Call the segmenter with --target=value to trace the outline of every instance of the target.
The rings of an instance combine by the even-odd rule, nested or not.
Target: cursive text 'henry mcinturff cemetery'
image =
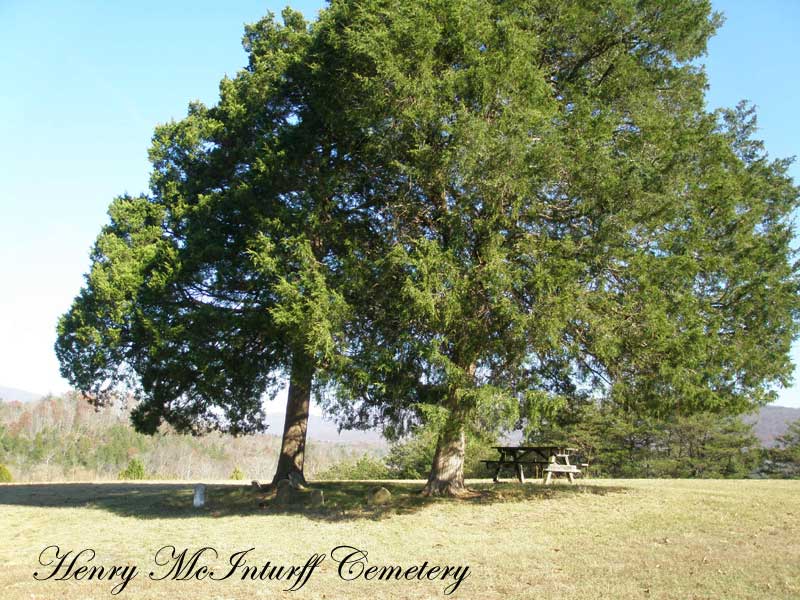
[[[469,566],[433,565],[424,560],[421,564],[407,566],[393,565],[369,565],[368,551],[345,545],[336,546],[327,554],[314,553],[302,564],[288,565],[276,564],[268,560],[259,562],[253,556],[255,548],[239,550],[230,554],[222,567],[218,566],[220,556],[215,548],[208,546],[192,551],[167,545],[154,552],[153,567],[146,576],[152,581],[210,581],[219,582],[230,580],[261,582],[280,582],[282,591],[298,591],[307,584],[316,570],[327,560],[335,564],[335,572],[342,581],[360,580],[386,582],[440,581],[445,584],[441,592],[446,595],[452,595],[470,574]],[[105,581],[112,585],[108,591],[113,595],[121,594],[140,573],[138,566],[133,564],[117,565],[99,564],[95,562],[96,554],[93,549],[63,550],[58,546],[52,545],[43,549],[38,558],[39,564],[48,569],[33,572],[34,579],[41,581]]]

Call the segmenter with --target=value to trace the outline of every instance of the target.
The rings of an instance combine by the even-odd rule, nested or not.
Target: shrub
[[[429,426],[419,428],[413,435],[392,445],[386,460],[390,473],[390,478],[407,479],[426,479],[430,471],[437,443],[438,432],[434,427]],[[491,447],[495,444],[495,440],[475,432],[468,432],[466,436],[464,475],[468,478],[475,478],[486,477],[487,472],[481,460],[486,459],[495,459],[498,453]]]
[[[137,458],[133,458],[129,462],[126,468],[119,473],[119,478],[123,480],[141,480],[145,479],[145,467],[141,460]]]
[[[230,476],[230,479],[235,480],[241,480],[245,479],[245,475],[243,471],[240,470],[238,466],[236,466],[233,470]]]
[[[0,463],[0,483],[7,483],[12,481],[12,475],[8,469],[5,465]]]
[[[317,479],[340,480],[361,480],[384,479],[389,478],[389,472],[387,466],[380,460],[365,454],[355,461],[343,461],[332,466],[318,475]]]

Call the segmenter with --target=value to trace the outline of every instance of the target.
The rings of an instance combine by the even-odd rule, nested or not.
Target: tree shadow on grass
[[[386,518],[393,515],[413,513],[432,505],[444,503],[487,505],[514,502],[538,502],[571,498],[582,494],[605,495],[625,492],[628,488],[595,483],[571,485],[563,484],[544,486],[540,483],[500,483],[470,482],[469,487],[477,492],[475,497],[463,499],[445,498],[427,498],[419,494],[425,482],[367,481],[328,481],[311,483],[309,490],[293,492],[289,502],[278,502],[272,493],[259,492],[249,485],[211,484],[207,486],[205,506],[196,509],[192,505],[194,482],[163,483],[133,482],[25,484],[0,485],[0,504],[48,508],[88,508],[106,510],[116,515],[144,519],[199,518],[219,518],[229,516],[280,515],[300,515],[312,520],[333,521]],[[388,504],[377,506],[368,504],[369,493],[377,487],[386,487],[392,496]],[[312,507],[311,492],[315,489],[323,491],[324,506]]]

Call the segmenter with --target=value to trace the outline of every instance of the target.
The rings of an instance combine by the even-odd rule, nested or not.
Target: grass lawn
[[[207,505],[200,509],[192,509],[192,484],[186,482],[23,484],[0,485],[0,597],[9,600],[119,598],[364,598],[385,600],[410,598],[529,599],[657,598],[700,599],[800,598],[800,481],[634,480],[588,480],[577,486],[471,482],[483,495],[470,500],[427,500],[417,495],[421,482],[383,483],[393,494],[391,505],[371,508],[363,501],[375,482],[331,482],[312,484],[325,492],[325,507],[313,509],[304,502],[280,507],[269,499],[259,508],[260,496],[240,483],[222,482],[209,486]],[[247,565],[303,565],[313,553],[328,555],[300,590],[286,593],[287,581],[229,579],[222,581],[153,581],[148,578],[156,551],[167,544],[193,551],[211,545],[219,552],[219,558],[208,557],[209,567],[225,574],[231,553],[254,548],[247,556]],[[449,597],[443,591],[452,580],[342,580],[329,553],[341,544],[368,551],[369,565],[468,565],[470,574]],[[35,581],[32,573],[49,574],[37,561],[44,547],[56,544],[63,550],[94,549],[97,558],[90,565],[137,565],[138,574],[118,596],[112,596],[113,581]]]

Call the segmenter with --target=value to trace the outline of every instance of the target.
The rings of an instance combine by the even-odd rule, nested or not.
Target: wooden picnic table
[[[528,466],[535,467],[538,475],[539,467],[542,467],[544,485],[551,483],[554,474],[559,475],[563,474],[568,476],[570,483],[574,483],[574,475],[581,473],[577,466],[569,463],[569,455],[577,449],[554,445],[527,446],[494,446],[501,456],[496,460],[487,460],[483,461],[489,469],[496,467],[493,480],[496,484],[499,480],[499,474],[504,467],[512,467],[518,479],[523,484],[525,480],[524,467]]]

